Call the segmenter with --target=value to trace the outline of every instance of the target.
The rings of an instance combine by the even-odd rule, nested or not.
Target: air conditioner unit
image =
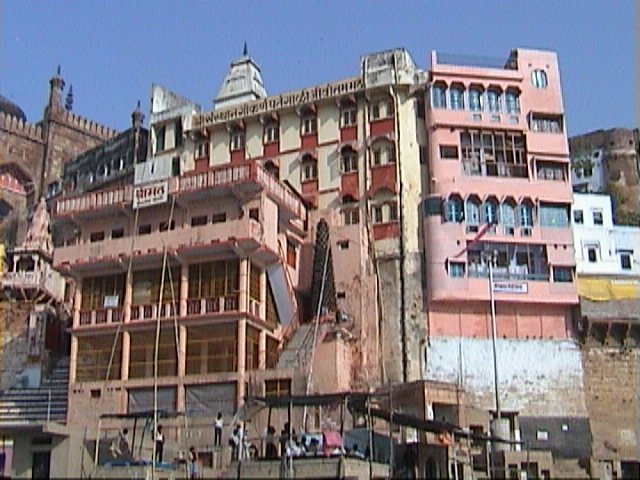
[[[504,234],[508,236],[514,236],[515,234],[515,227],[511,226],[505,226],[504,229]]]
[[[532,228],[530,227],[521,227],[521,236],[525,237],[529,237],[532,236]]]

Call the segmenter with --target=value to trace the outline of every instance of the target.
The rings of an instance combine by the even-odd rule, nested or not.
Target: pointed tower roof
[[[37,206],[27,231],[25,239],[21,247],[15,250],[30,251],[39,251],[48,257],[52,257],[53,253],[53,244],[50,229],[50,218],[44,198],[41,198]]]
[[[249,55],[246,42],[245,42],[242,56],[231,64],[217,95],[214,101],[214,109],[219,109],[267,97],[267,93],[262,78],[259,66],[255,62]]]

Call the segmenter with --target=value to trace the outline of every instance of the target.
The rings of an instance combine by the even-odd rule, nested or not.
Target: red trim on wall
[[[231,163],[236,163],[243,162],[245,159],[245,150],[246,149],[242,148],[240,149],[232,150],[231,153]]]
[[[353,171],[355,172],[342,173],[341,178],[341,185],[340,189],[341,195],[352,195],[355,199],[359,199],[359,186],[358,171]]]
[[[349,127],[345,127],[341,128],[340,133],[340,141],[342,142],[346,142],[350,141],[357,140],[357,127],[355,126],[347,126]]]
[[[273,157],[277,156],[280,152],[279,147],[280,149],[279,142],[271,142],[264,145],[264,149],[263,156],[266,157]]]
[[[373,166],[371,168],[371,185],[369,190],[369,194],[373,194],[379,190],[383,189],[387,189],[397,194],[396,168],[396,164],[385,164],[387,165]]]
[[[388,134],[392,134],[394,131],[394,117],[384,119],[374,120],[370,122],[370,134],[372,137],[381,136]]]
[[[301,136],[301,150],[313,149],[317,147],[318,145],[317,133],[312,133],[314,134],[310,134]]]
[[[398,222],[394,222],[390,223],[385,223],[377,224],[373,225],[373,232],[374,240],[381,240],[389,238],[398,238],[400,233],[399,224]]]

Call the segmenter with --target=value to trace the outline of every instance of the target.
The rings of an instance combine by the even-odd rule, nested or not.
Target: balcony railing
[[[88,309],[80,311],[80,326],[91,325],[96,325],[122,322],[122,314],[123,312],[122,307],[114,307],[116,308],[96,309]]]
[[[520,178],[528,178],[528,169],[527,165],[521,164],[512,164],[504,162],[493,162],[470,159],[463,159],[462,161],[464,174],[470,176]]]
[[[228,296],[205,298],[195,298],[187,300],[187,315],[201,315],[224,312],[238,311],[239,307],[239,297],[237,294]]]
[[[2,281],[3,288],[14,289],[40,289],[46,292],[54,298],[60,299],[64,296],[65,282],[61,275],[56,271],[48,268],[44,270],[31,271],[6,272]]]
[[[128,185],[112,189],[93,192],[68,198],[61,198],[56,201],[54,212],[58,215],[62,215],[87,211],[114,206],[123,205],[131,202],[133,189],[132,185]]]
[[[550,276],[548,271],[530,272],[525,264],[513,267],[495,267],[493,272],[494,280],[549,281]],[[468,267],[468,278],[489,278],[489,271],[488,266],[484,265],[470,264]]]
[[[177,310],[172,302],[166,302],[159,305],[157,304],[137,304],[131,306],[131,321],[142,320],[146,320],[160,318],[172,318],[177,314]]]

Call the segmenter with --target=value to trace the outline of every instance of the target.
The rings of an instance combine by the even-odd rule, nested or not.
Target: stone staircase
[[[304,324],[299,326],[287,344],[285,348],[281,353],[276,367],[285,369],[292,368],[297,369],[308,365],[314,345],[313,338],[314,336],[315,322]],[[327,330],[327,324],[320,323],[318,327],[318,332],[316,344],[322,342]]]
[[[22,426],[44,424],[50,422],[66,423],[68,394],[69,366],[68,356],[60,359],[48,377],[43,380],[39,388],[12,388],[0,393],[0,426]]]

